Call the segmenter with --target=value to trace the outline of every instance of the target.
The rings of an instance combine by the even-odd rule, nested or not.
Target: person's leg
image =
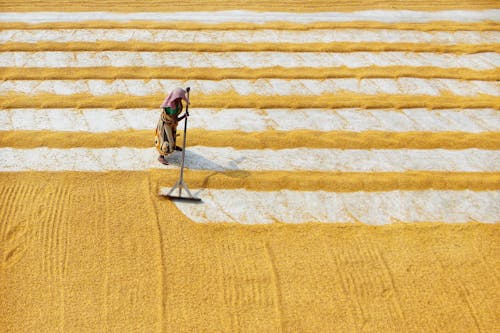
[[[172,127],[168,126],[165,126],[165,131],[167,135],[169,149],[169,153],[173,152],[175,148],[175,140],[174,133]]]
[[[168,165],[168,163],[164,155],[168,153],[168,146],[167,137],[165,129],[166,126],[160,117],[160,121],[158,123],[155,138],[155,144],[157,149],[159,153],[158,161],[164,165]]]
[[[174,138],[178,138],[176,137],[178,136],[176,128],[173,129],[173,134]],[[178,146],[175,143],[175,147],[174,149],[178,151],[182,151],[182,148]]]

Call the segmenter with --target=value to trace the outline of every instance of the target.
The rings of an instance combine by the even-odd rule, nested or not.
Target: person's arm
[[[189,116],[189,114],[190,113],[186,112],[180,117],[178,117],[178,121],[180,121]]]
[[[180,121],[189,116],[189,114],[186,108],[186,112],[181,116],[176,119],[179,121]],[[182,112],[182,109],[181,110],[180,112]],[[182,108],[182,104],[181,107]]]

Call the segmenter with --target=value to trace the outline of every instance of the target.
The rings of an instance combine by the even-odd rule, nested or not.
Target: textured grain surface
[[[0,1],[0,243],[0,332],[499,332],[499,241],[500,149],[499,20],[496,1],[307,1],[143,1],[115,0],[84,2],[64,0]],[[192,88],[185,180],[206,201],[198,206],[177,205],[157,195],[177,181],[180,153],[169,156],[170,166],[159,165],[152,143],[160,103],[175,84]],[[257,12],[220,12],[227,9]]]
[[[26,173],[0,174],[2,199],[1,311],[0,324],[4,331],[149,331],[182,332],[203,330],[232,332],[237,330],[269,332],[288,331],[423,331],[427,329],[443,331],[494,331],[498,326],[495,310],[498,297],[498,225],[449,225],[438,223],[419,225],[397,224],[380,228],[363,225],[326,225],[322,224],[249,226],[227,225],[197,225],[187,220],[172,203],[157,196],[155,190],[165,181],[152,172],[100,174],[76,173]]]
[[[441,0],[434,1],[422,0],[407,0],[403,2],[391,0],[380,0],[355,2],[347,0],[339,0],[334,2],[327,0],[313,0],[305,2],[301,0],[292,0],[271,2],[263,0],[236,0],[229,2],[222,0],[192,0],[179,2],[170,0],[165,1],[153,0],[142,1],[122,0],[112,0],[77,2],[69,0],[39,0],[27,2],[23,0],[1,0],[0,7],[4,11],[97,11],[108,10],[120,12],[132,12],[136,11],[151,12],[197,11],[208,10],[230,10],[245,9],[267,11],[298,11],[309,12],[332,11],[350,11],[368,9],[401,9],[424,10],[457,9],[472,9],[499,8],[498,3],[493,0],[463,0],[459,1]]]

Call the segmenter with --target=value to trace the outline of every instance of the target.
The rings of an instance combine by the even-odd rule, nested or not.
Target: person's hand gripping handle
[[[187,87],[186,89],[187,95],[187,99],[189,100],[190,87]],[[186,106],[186,117],[190,116],[189,115],[188,108],[188,103]]]

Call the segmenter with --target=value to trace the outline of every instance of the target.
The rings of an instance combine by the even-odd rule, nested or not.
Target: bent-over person
[[[181,88],[175,88],[165,99],[161,106],[162,110],[160,118],[158,122],[155,134],[155,145],[160,155],[158,159],[160,163],[167,165],[168,162],[165,158],[176,150],[181,151],[182,149],[176,145],[176,131],[178,122],[190,115],[186,112],[183,116],[179,116],[183,109],[182,99],[189,105],[189,102],[186,91]]]

